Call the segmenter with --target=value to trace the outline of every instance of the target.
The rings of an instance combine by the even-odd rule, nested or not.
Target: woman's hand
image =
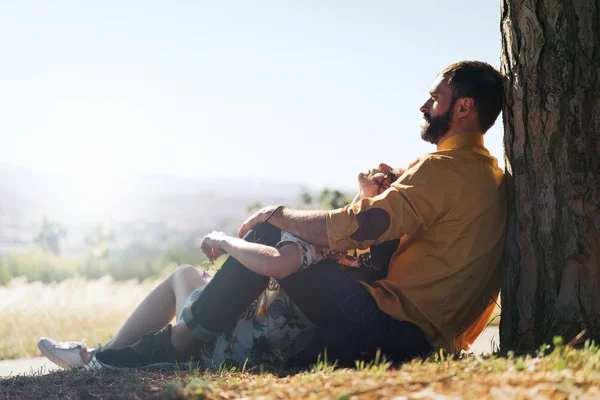
[[[225,233],[216,231],[214,231],[204,237],[202,241],[200,246],[203,253],[212,261],[224,254],[227,253],[223,247],[228,237]]]

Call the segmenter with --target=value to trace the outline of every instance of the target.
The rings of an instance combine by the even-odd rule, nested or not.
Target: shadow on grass
[[[139,371],[117,372],[111,371],[91,372],[84,370],[73,369],[65,371],[58,371],[43,375],[37,374],[0,378],[0,399],[7,399],[139,399],[158,398],[164,389],[175,377],[173,372],[147,371]]]

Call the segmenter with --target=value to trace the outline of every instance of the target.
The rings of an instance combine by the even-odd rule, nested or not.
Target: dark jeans
[[[363,286],[344,273],[336,263],[330,260],[325,260],[278,281],[281,287],[304,314],[318,327],[309,349],[295,356],[291,364],[304,367],[315,361],[318,355],[326,348],[328,359],[344,366],[353,365],[355,360],[373,360],[378,348],[390,361],[399,362],[426,355],[432,349],[420,328],[412,323],[395,320],[380,310],[374,299]],[[230,256],[190,308],[194,318],[186,323],[192,331],[199,325],[206,331],[219,333],[231,330],[235,325],[239,317],[267,286],[269,278],[252,272]],[[243,238],[248,241],[273,246],[281,239],[281,231],[268,224],[259,224]]]

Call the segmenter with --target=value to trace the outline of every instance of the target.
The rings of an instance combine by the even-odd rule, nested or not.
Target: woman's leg
[[[135,367],[164,362],[186,362],[196,357],[199,348],[235,326],[240,316],[267,286],[269,278],[255,273],[245,267],[233,258],[229,257],[202,291],[189,308],[185,307],[182,313],[182,320],[170,329],[163,330],[150,337],[148,341],[133,344],[120,349],[114,348],[99,352],[95,357],[99,365],[115,367]],[[258,225],[243,238],[248,241],[274,246],[281,238],[280,230],[268,224],[264,223]]]
[[[178,268],[164,281],[153,290],[132,313],[114,337],[105,345],[102,349],[119,349],[137,342],[141,336],[153,330],[163,328],[172,320],[174,316],[179,314],[187,298],[195,289],[205,286],[208,282],[196,268],[190,265],[183,265]]]

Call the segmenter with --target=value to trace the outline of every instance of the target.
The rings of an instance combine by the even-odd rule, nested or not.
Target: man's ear
[[[475,109],[475,104],[472,98],[466,97],[457,100],[457,115],[462,116],[462,117],[470,115]]]

